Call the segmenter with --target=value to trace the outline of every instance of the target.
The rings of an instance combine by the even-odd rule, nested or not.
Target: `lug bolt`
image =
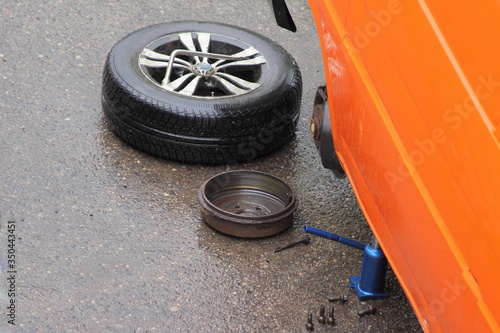
[[[348,296],[346,295],[340,295],[336,296],[330,297],[328,299],[329,302],[339,302],[343,303],[347,301],[348,300]]]
[[[306,327],[307,331],[314,331],[314,326],[312,317],[312,313],[310,312],[308,315],[307,324],[306,322]]]
[[[334,307],[331,307],[331,309],[327,318],[326,323],[329,325],[333,326],[335,324],[334,311]]]
[[[361,317],[365,315],[371,314],[375,314],[377,310],[377,308],[370,305],[367,305],[369,306],[365,309],[358,312],[358,315]]]
[[[321,305],[319,314],[318,318],[318,322],[319,324],[323,324],[323,326],[326,322],[325,311],[325,306],[323,305]]]
[[[310,241],[310,239],[308,236],[304,236],[301,240],[288,244],[284,246],[279,247],[274,250],[275,253],[291,247],[296,245],[299,244],[303,243],[307,245]]]
[[[321,134],[320,124],[318,119],[314,117],[315,118],[310,119],[310,124],[309,128],[310,134],[315,140],[318,140],[320,138]]]

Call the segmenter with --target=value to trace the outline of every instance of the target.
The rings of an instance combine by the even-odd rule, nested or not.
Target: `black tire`
[[[282,47],[265,37],[245,29],[218,23],[198,22],[169,22],[146,27],[135,31],[118,42],[109,53],[103,71],[102,101],[103,109],[116,133],[127,142],[140,149],[166,159],[191,163],[214,164],[248,161],[278,149],[294,135],[299,113],[302,89],[301,74],[295,61]],[[242,60],[214,60],[209,57],[182,55],[175,57],[171,83],[160,81],[167,71],[168,60],[151,60],[149,51],[153,50],[153,58],[171,54],[173,49],[191,49],[180,42],[189,35],[199,53],[207,50],[211,53],[233,55],[245,50],[258,50],[255,54]],[[199,72],[209,67],[217,69],[213,75]],[[209,44],[203,51],[202,43],[208,34]],[[191,62],[190,73],[186,61]],[[192,88],[188,82],[192,82],[197,88]]]

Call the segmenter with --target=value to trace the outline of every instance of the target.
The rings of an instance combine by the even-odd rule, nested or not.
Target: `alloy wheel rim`
[[[156,85],[169,92],[183,96],[208,99],[232,97],[246,94],[259,88],[267,78],[269,74],[267,60],[257,49],[239,40],[224,35],[201,32],[183,32],[165,36],[150,43],[139,54],[139,66],[143,74]]]

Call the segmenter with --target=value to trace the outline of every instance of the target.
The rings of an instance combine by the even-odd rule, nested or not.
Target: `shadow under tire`
[[[302,91],[301,73],[294,59],[280,45],[257,33],[241,28],[219,23],[184,21],[157,24],[137,30],[117,42],[109,53],[104,66],[101,98],[104,111],[117,135],[135,147],[152,154],[166,159],[189,163],[220,164],[235,162],[247,162],[276,150],[294,136],[299,114]]]

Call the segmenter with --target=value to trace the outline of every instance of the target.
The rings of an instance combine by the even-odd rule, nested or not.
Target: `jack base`
[[[350,288],[354,288],[359,300],[363,301],[368,300],[380,299],[384,299],[389,297],[389,294],[383,292],[381,293],[375,293],[367,291],[362,290],[360,287],[360,276],[351,276],[350,278],[351,282],[349,285]]]

